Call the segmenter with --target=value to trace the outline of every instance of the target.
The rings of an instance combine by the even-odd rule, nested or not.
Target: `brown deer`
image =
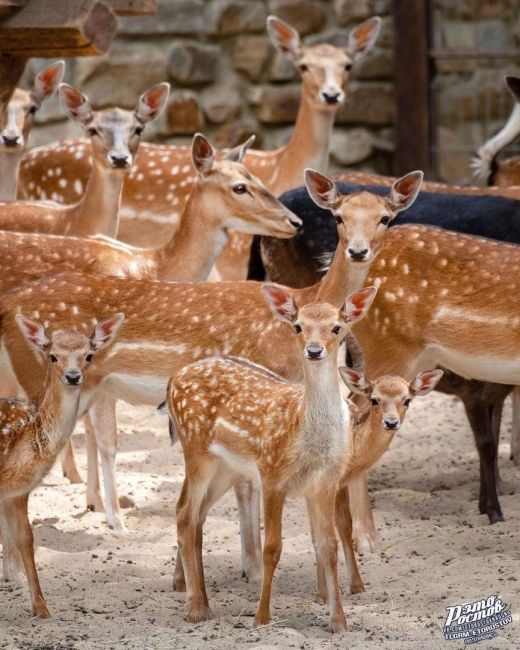
[[[11,292],[1,299],[2,329],[2,345],[20,383],[30,396],[41,384],[41,371],[25,355],[16,331],[12,328],[11,310],[32,314],[34,318],[53,319],[61,315],[86,326],[97,315],[93,308],[101,304],[111,311],[115,308],[147,323],[147,327],[134,329],[127,325],[124,330],[125,340],[121,338],[96,381],[104,384],[91,411],[95,423],[105,481],[107,517],[109,524],[118,529],[124,529],[118,502],[114,467],[117,439],[115,399],[155,405],[163,399],[167,380],[173,371],[198,358],[215,354],[228,354],[245,357],[295,381],[302,380],[300,356],[290,331],[273,322],[266,306],[258,283],[246,282],[217,285],[152,282],[145,280],[97,277],[67,272],[59,278],[48,278]],[[344,196],[335,207],[339,242],[335,255],[324,278],[312,287],[292,292],[300,306],[320,298],[338,306],[343,304],[347,295],[363,286],[369,267],[367,261],[349,255],[350,238],[366,240],[371,250],[380,250],[387,228],[383,220],[412,203],[420,184],[420,175],[416,175],[413,184],[408,177],[395,185],[391,201],[366,193],[364,209]],[[89,505],[100,503],[93,473],[87,494]],[[309,185],[314,181],[310,172],[306,177]],[[97,467],[97,462],[92,458],[88,467]],[[317,177],[316,192],[323,185]],[[270,353],[272,349],[280,350],[275,356]]]
[[[287,145],[272,151],[250,151],[244,161],[247,168],[256,176],[276,195],[288,189],[301,185],[304,169],[311,166],[326,173],[333,124],[337,110],[343,102],[352,64],[372,47],[379,33],[381,21],[377,17],[367,20],[351,32],[345,47],[337,47],[326,44],[304,46],[297,31],[274,16],[269,16],[267,24],[268,32],[275,47],[291,60],[298,69],[302,80],[301,101],[293,133]],[[143,144],[136,158],[136,170],[132,171],[124,188],[122,201],[120,238],[132,244],[155,247],[173,232],[178,224],[183,206],[195,178],[190,162],[190,148],[170,145]],[[21,172],[21,183],[27,196],[34,199],[42,198],[41,193],[59,196],[58,200],[69,203],[77,199],[71,190],[76,181],[85,183],[89,173],[89,143],[83,139],[75,139],[34,150],[31,167],[23,161]],[[234,237],[226,249],[226,259],[218,264],[221,277],[228,279],[243,279],[245,275],[250,241]],[[45,176],[48,155],[62,169],[67,171],[67,188],[60,188],[56,179]]]
[[[32,232],[78,236],[101,234],[112,237],[117,236],[119,204],[123,183],[131,168],[145,125],[159,117],[165,107],[169,93],[169,85],[164,83],[155,86],[141,95],[134,112],[115,108],[93,111],[89,100],[72,86],[61,84],[59,90],[61,101],[69,117],[81,126],[89,138],[92,160],[90,175],[85,188],[80,181],[75,182],[73,188],[77,198],[82,197],[79,201],[67,206],[48,202],[14,201],[0,205],[0,229],[22,232]],[[47,159],[46,176],[56,178],[58,185],[66,187],[68,183],[66,171]],[[30,167],[32,159],[30,152],[27,159]],[[56,194],[42,197],[56,199]]]
[[[202,558],[202,530],[207,511],[240,476],[250,480],[262,493],[265,527],[262,592],[254,622],[256,626],[269,624],[272,580],[282,549],[282,515],[285,499],[290,494],[304,496],[307,502],[316,553],[324,574],[328,599],[331,609],[329,626],[332,632],[345,631],[346,625],[337,578],[337,545],[334,528],[335,494],[345,466],[349,444],[349,415],[340,391],[337,368],[338,347],[349,326],[364,316],[375,295],[375,288],[364,289],[350,296],[341,309],[324,302],[310,303],[300,308],[289,293],[276,286],[265,285],[262,292],[273,313],[285,326],[294,330],[303,362],[303,385],[288,383],[243,360],[215,358],[195,362],[172,376],[168,385],[167,398],[169,411],[184,452],[186,475],[177,506],[178,563],[182,563],[186,579],[188,621],[196,622],[212,617],[205,588]]]
[[[10,201],[17,199],[17,189],[20,163],[27,144],[28,137],[34,123],[34,116],[45,100],[52,96],[62,80],[64,72],[64,61],[58,61],[43,69],[36,75],[32,90],[28,91],[16,88],[8,104],[0,126],[0,201]]]
[[[95,355],[106,350],[123,322],[123,315],[119,314],[98,323],[90,337],[73,330],[56,330],[50,336],[41,324],[18,314],[15,321],[25,340],[33,348],[28,352],[35,358],[34,350],[46,374],[41,391],[35,400],[27,403],[17,400],[5,399],[0,402],[0,506],[4,577],[11,580],[22,565],[26,575],[30,591],[33,615],[42,618],[50,616],[39,582],[34,559],[33,535],[28,517],[28,499],[31,492],[50,470],[58,454],[72,434],[78,414],[81,389]]]

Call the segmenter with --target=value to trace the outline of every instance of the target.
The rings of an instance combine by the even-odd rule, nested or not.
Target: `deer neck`
[[[165,246],[154,251],[159,279],[163,281],[206,281],[217,259],[229,239],[225,228],[215,217],[215,206],[211,204],[211,198],[203,186],[196,184],[187,200],[181,219],[179,229]]]
[[[363,263],[350,261],[347,257],[344,248],[340,243],[336,249],[331,263],[325,275],[320,282],[310,288],[316,299],[320,299],[330,303],[339,308],[343,305],[348,295],[363,288],[370,268],[370,262]]]
[[[72,434],[76,423],[80,399],[80,391],[79,387],[66,386],[57,378],[48,376],[45,390],[37,401],[36,428],[38,439],[37,446],[46,457],[54,457],[62,448]]]
[[[66,234],[77,236],[86,236],[100,234],[110,237],[116,238],[119,224],[119,207],[123,184],[126,174],[120,171],[108,171],[94,160],[83,198],[76,206],[76,217],[71,220],[71,226]]]
[[[22,155],[22,152],[10,153],[0,152],[0,201],[14,201],[17,197],[17,191],[19,168]]]
[[[306,167],[310,167],[324,174],[328,172],[330,144],[336,112],[335,110],[318,108],[314,102],[303,93],[292,135],[282,154],[279,166],[283,171],[284,175],[275,186],[270,188],[275,194],[297,187],[301,186],[303,182],[303,174]]]

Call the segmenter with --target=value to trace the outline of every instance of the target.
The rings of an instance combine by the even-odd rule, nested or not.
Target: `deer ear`
[[[315,170],[307,168],[304,173],[304,179],[307,190],[311,198],[318,206],[328,210],[332,210],[336,208],[341,198],[333,181]]]
[[[84,125],[88,123],[92,117],[92,110],[88,98],[73,87],[65,83],[61,83],[59,87],[59,93],[62,104],[67,114],[74,120]]]
[[[444,370],[438,369],[418,373],[416,377],[409,387],[413,397],[426,395],[433,390],[443,376]]]
[[[413,171],[400,178],[393,183],[390,191],[389,200],[393,211],[397,213],[410,207],[416,199],[420,190],[424,175],[422,171]]]
[[[192,159],[196,170],[203,175],[208,175],[212,168],[215,158],[215,152],[210,142],[202,134],[198,133],[194,135],[192,143]]]
[[[505,82],[509,90],[513,96],[517,103],[520,103],[520,77],[506,76],[505,78]]]
[[[239,145],[233,148],[228,151],[224,158],[225,160],[229,160],[235,162],[241,163],[246,154],[248,150],[253,144],[256,138],[256,135],[251,135],[246,141]]]
[[[15,317],[16,322],[22,333],[31,345],[41,352],[45,351],[51,340],[47,336],[44,328],[41,324],[26,317],[21,314],[17,314]]]
[[[60,60],[48,66],[39,72],[35,78],[33,90],[31,94],[33,99],[38,106],[48,97],[52,95],[56,91],[64,76],[65,65],[64,61]]]
[[[92,349],[96,352],[102,348],[105,347],[111,343],[117,334],[124,320],[124,314],[118,313],[114,316],[99,322],[96,326],[93,333],[90,338],[92,347]]]
[[[167,103],[170,91],[170,83],[163,82],[154,86],[142,94],[139,99],[137,104],[135,113],[137,118],[140,122],[145,123],[153,121],[159,117],[165,108]]]
[[[381,26],[381,19],[376,16],[367,20],[350,32],[346,49],[348,56],[354,61],[362,56],[372,48],[378,37]]]
[[[275,317],[284,322],[292,324],[296,318],[298,309],[292,296],[281,288],[273,285],[263,285],[262,288],[263,295],[266,302],[275,316]]]
[[[286,56],[294,62],[298,61],[301,57],[303,53],[303,48],[298,31],[286,23],[275,16],[270,15],[267,20],[267,31],[274,46]]]
[[[377,292],[376,287],[371,287],[365,288],[350,295],[347,299],[341,310],[341,315],[346,323],[353,324],[363,318],[366,314],[371,306]]]
[[[371,382],[367,381],[363,374],[351,368],[345,367],[340,367],[339,370],[340,375],[346,385],[352,392],[366,396],[372,394],[372,386]]]

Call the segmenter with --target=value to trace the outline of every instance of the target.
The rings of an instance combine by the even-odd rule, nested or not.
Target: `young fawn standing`
[[[0,122],[0,201],[11,201],[16,199],[20,163],[26,147],[28,137],[34,122],[34,116],[45,100],[53,94],[62,80],[64,72],[64,61],[58,61],[46,67],[37,74],[31,92],[16,88],[6,108],[4,118]]]
[[[33,615],[44,618],[50,615],[41,590],[34,560],[33,537],[27,511],[29,494],[50,470],[58,454],[73,432],[78,413],[81,385],[95,354],[110,344],[123,322],[123,314],[118,314],[109,319],[99,322],[90,338],[73,330],[57,330],[49,337],[42,325],[19,314],[16,321],[25,338],[38,353],[46,357],[47,374],[41,393],[35,402],[27,403],[16,400],[0,400],[0,506],[4,577],[8,579],[12,578],[22,563],[29,585]]]
[[[151,88],[140,96],[134,111],[112,108],[94,111],[87,97],[68,84],[61,84],[59,90],[61,102],[69,117],[80,125],[89,138],[92,154],[92,162],[89,177],[85,187],[79,180],[75,181],[72,188],[76,196],[76,201],[70,205],[53,204],[48,201],[15,201],[0,205],[0,229],[13,231],[84,236],[100,234],[116,238],[119,224],[119,206],[123,183],[130,171],[145,125],[159,117],[166,105],[169,93],[169,84],[163,83]],[[56,178],[58,185],[65,188],[68,184],[67,170],[60,167],[52,158],[47,161],[46,173],[49,177]],[[58,199],[58,193],[44,194],[43,199]],[[29,167],[34,161],[30,152],[26,163]]]
[[[264,568],[261,598],[255,617],[255,626],[269,623],[271,585],[282,547],[281,519],[285,498],[290,494],[299,494],[306,498],[316,551],[326,576],[328,600],[331,606],[330,627],[332,631],[344,631],[346,626],[337,579],[337,546],[334,528],[335,493],[346,463],[349,440],[348,411],[340,392],[337,367],[337,355],[340,342],[352,324],[364,317],[376,293],[372,286],[352,294],[341,308],[319,301],[298,308],[292,296],[280,287],[265,285],[263,289],[265,300],[277,318],[296,332],[305,382],[301,385],[286,382],[246,360],[216,357],[200,361],[187,366],[171,378],[167,392],[168,406],[175,429],[182,443],[186,467],[186,475],[177,507],[177,520],[179,551],[175,587],[184,588],[181,563],[186,577],[188,619],[193,622],[210,619],[211,613],[205,589],[202,559],[202,528],[208,509],[240,478],[248,478],[262,493],[265,523]]]

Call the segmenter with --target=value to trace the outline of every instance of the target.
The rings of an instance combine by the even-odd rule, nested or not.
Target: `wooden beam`
[[[26,3],[26,0],[0,0],[0,13],[11,11],[15,9],[23,7]]]
[[[116,15],[123,16],[128,16],[151,15],[155,14],[157,10],[157,0],[103,0],[112,10]]]
[[[116,31],[117,25],[115,15],[107,5],[99,0],[31,0],[26,6],[13,13],[0,17],[0,40],[2,51],[27,56],[47,57],[96,55],[106,52]]]
[[[3,52],[0,56],[0,123],[4,124],[4,116],[7,105],[24,71],[27,59],[22,57]]]
[[[429,52],[429,12],[427,0],[400,0],[393,4],[394,10],[395,38],[395,79],[397,110],[395,172],[397,176],[416,169],[423,170],[427,178],[433,173],[434,167],[431,153],[432,135],[431,131],[430,86],[432,75],[432,63]]]

